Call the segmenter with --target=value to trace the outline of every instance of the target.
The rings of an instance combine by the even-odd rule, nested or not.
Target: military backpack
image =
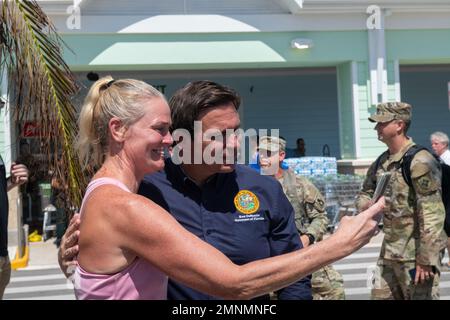
[[[410,188],[412,188],[411,169],[411,163],[415,155],[421,150],[425,150],[433,155],[439,163],[441,168],[442,174],[442,180],[441,184],[442,188],[442,200],[445,207],[446,214],[445,218],[444,229],[447,235],[450,236],[450,166],[446,164],[432,153],[425,147],[418,145],[414,145],[408,149],[402,158],[401,162],[401,166],[402,174],[403,178]],[[374,169],[374,173],[375,175],[380,163],[381,159],[384,153],[377,158]]]

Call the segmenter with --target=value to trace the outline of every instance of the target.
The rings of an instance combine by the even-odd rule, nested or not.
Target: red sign
[[[35,121],[28,121],[24,123],[23,128],[22,136],[25,137],[38,137],[40,134],[40,128],[37,122]]]

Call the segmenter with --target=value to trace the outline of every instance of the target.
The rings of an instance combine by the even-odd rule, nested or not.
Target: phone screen
[[[383,196],[387,188],[389,181],[391,177],[391,173],[389,172],[384,172],[380,177],[377,182],[376,188],[373,196],[371,201],[373,204],[377,202],[381,196]]]
[[[413,282],[414,282],[416,274],[416,268],[411,269],[409,270],[409,274]]]

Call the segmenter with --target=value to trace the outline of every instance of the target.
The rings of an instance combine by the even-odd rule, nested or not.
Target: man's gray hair
[[[435,139],[439,141],[440,143],[445,144],[448,146],[449,144],[449,137],[445,133],[438,131],[431,134],[430,139],[431,140]]]

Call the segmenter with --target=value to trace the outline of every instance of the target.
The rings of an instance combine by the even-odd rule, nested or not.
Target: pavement
[[[51,266],[58,265],[58,261],[57,257],[58,249],[54,243],[55,238],[51,238],[46,241],[34,242],[29,242],[29,254],[30,252],[29,266]]]
[[[40,266],[40,267],[47,266],[53,266],[58,265],[58,261],[57,256],[58,249],[54,243],[55,238],[49,238],[47,241],[29,242],[29,259],[28,266],[22,269]],[[17,246],[8,246],[9,255],[11,262],[15,257]]]
[[[72,282],[66,278],[60,269],[57,260],[57,254],[58,250],[54,242],[56,238],[51,238],[46,241],[34,242],[29,242],[29,262],[26,267],[17,269],[12,271],[10,282],[5,291],[4,300],[74,300],[75,296]]]
[[[371,247],[377,246],[380,246],[383,240],[384,236],[384,234],[382,230],[375,236],[373,237],[372,238],[368,244],[365,245]],[[324,239],[328,238],[332,234],[328,233],[325,236],[324,234]]]
[[[379,235],[374,236],[371,240],[366,246],[370,247],[379,246],[380,246],[382,242],[384,237],[384,233],[381,231],[377,234]]]

